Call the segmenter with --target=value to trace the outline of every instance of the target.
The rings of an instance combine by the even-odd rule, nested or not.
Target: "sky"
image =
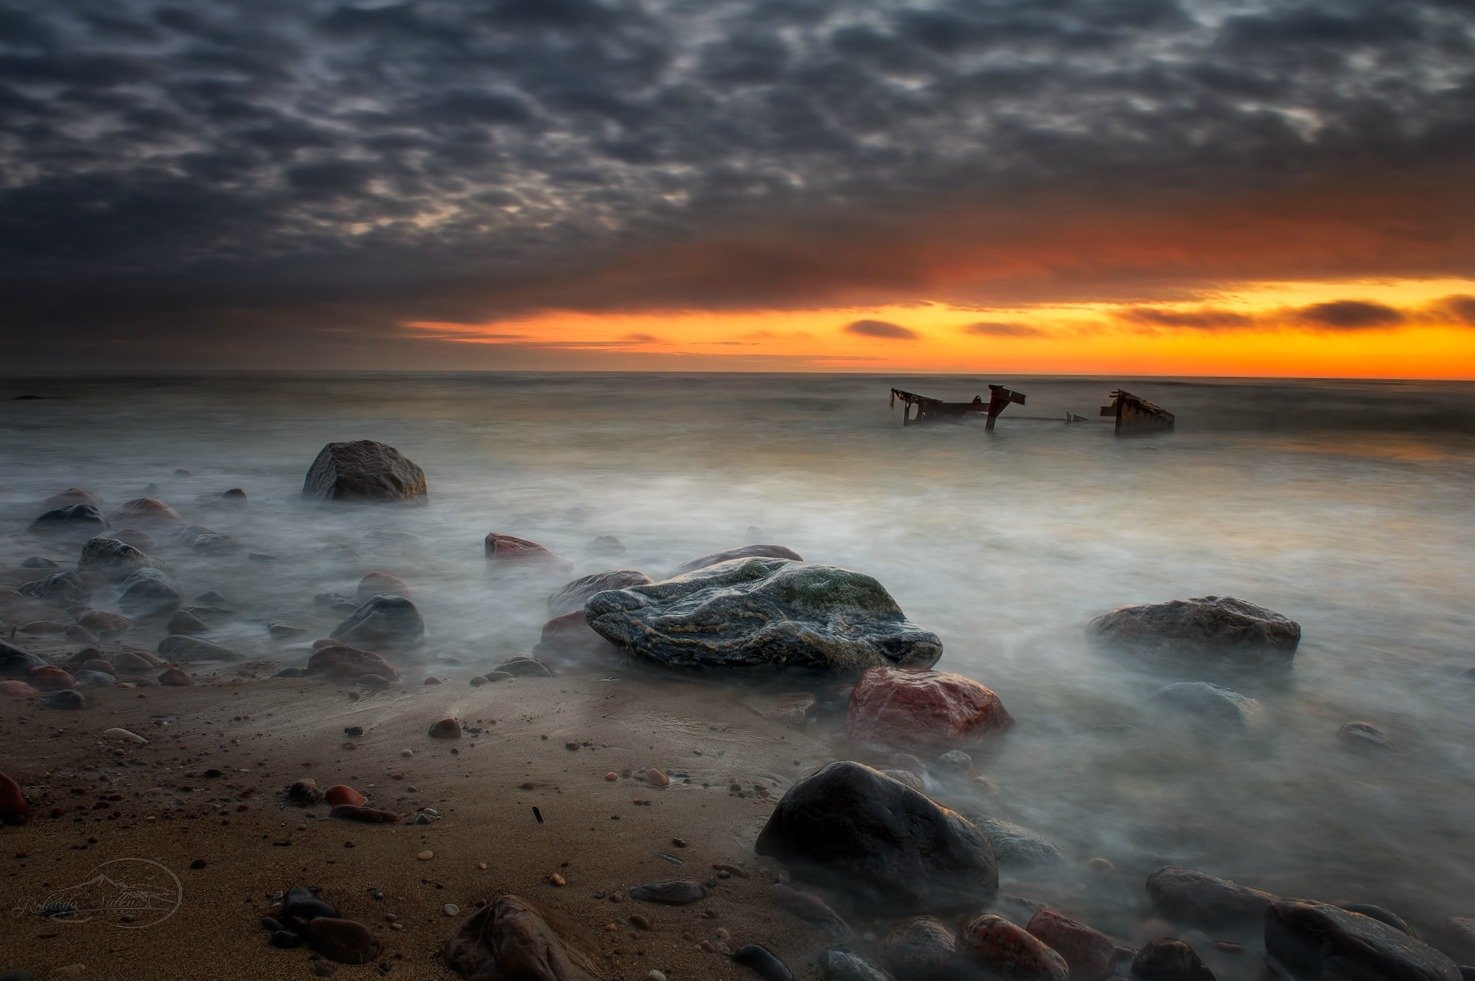
[[[1475,4],[1467,0],[499,0],[189,0],[6,0],[0,21],[0,370],[246,369],[733,370],[1475,378]]]

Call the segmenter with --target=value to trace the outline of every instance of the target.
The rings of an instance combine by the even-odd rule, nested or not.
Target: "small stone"
[[[128,730],[117,727],[107,729],[103,733],[103,738],[126,742],[136,745],[145,745],[149,740]]]
[[[651,768],[646,773],[646,778],[648,782],[657,787],[664,788],[669,786],[671,782],[670,778],[661,770],[657,768]]]
[[[630,897],[639,900],[669,905],[685,905],[701,900],[707,896],[707,888],[693,880],[672,880],[636,886],[628,890]]]
[[[461,911],[459,906],[453,903],[448,903],[443,906],[443,912],[446,917],[454,917],[460,914]]]
[[[416,855],[417,859],[421,861],[429,861],[435,857],[433,851],[426,849],[428,850],[423,850]]]
[[[567,885],[565,877],[559,873],[554,872],[547,877],[547,881],[552,885],[556,887],[563,887]]]
[[[350,786],[341,784],[330,787],[324,792],[323,797],[329,805],[335,806],[344,805],[363,805],[367,803],[365,796]]]
[[[428,734],[430,738],[443,739],[460,739],[462,734],[462,728],[458,720],[451,718],[447,718],[434,723],[430,728]]]
[[[1394,747],[1394,741],[1388,733],[1369,722],[1361,721],[1351,721],[1340,727],[1337,733],[1339,739],[1351,747],[1361,749],[1389,749]]]

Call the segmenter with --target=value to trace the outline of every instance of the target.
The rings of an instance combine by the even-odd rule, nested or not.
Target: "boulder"
[[[1460,970],[1453,960],[1429,945],[1381,921],[1323,903],[1301,900],[1282,900],[1270,905],[1264,920],[1266,951],[1285,975],[1298,981],[1320,981],[1324,979],[1377,979],[1381,981],[1461,981]]]
[[[423,620],[413,602],[403,596],[386,594],[373,596],[361,605],[332,631],[331,638],[352,645],[378,646],[382,644],[395,645],[413,644],[422,638],[425,630]]]
[[[195,635],[209,632],[210,627],[192,613],[186,610],[180,610],[173,615],[166,626],[166,631],[170,634],[178,634]]]
[[[403,580],[391,574],[380,571],[371,571],[360,580],[356,590],[355,599],[361,604],[378,595],[392,595],[408,597],[412,594],[411,587]]]
[[[106,536],[128,544],[146,553],[150,553],[155,547],[155,541],[144,532],[131,528],[109,531]]]
[[[1161,938],[1146,944],[1135,956],[1131,964],[1130,977],[1135,981],[1215,981],[1215,976],[1189,944],[1176,938]]]
[[[863,955],[846,949],[835,947],[826,951],[821,960],[825,981],[895,981],[892,975],[875,964]]]
[[[1010,728],[1013,720],[994,691],[960,674],[927,670],[913,670],[879,666],[866,669],[851,692],[845,723],[849,738],[910,750],[945,749],[976,746],[991,734]]]
[[[1069,857],[1057,842],[1047,837],[1018,824],[986,815],[970,815],[970,818],[990,842],[999,865],[1005,868],[1027,868],[1050,865],[1066,861]]]
[[[76,505],[88,505],[100,510],[104,505],[103,499],[93,491],[74,487],[70,487],[47,498],[42,504],[43,508],[50,510]]]
[[[37,696],[41,693],[33,686],[27,682],[15,679],[8,679],[0,680],[0,696],[16,698],[28,698]]]
[[[1178,721],[1190,721],[1195,728],[1220,736],[1226,732],[1260,733],[1268,727],[1268,721],[1262,704],[1256,699],[1231,689],[1199,681],[1169,684],[1153,693],[1150,698],[1154,706],[1165,710]]]
[[[886,967],[896,978],[911,981],[956,981],[958,974],[956,959],[956,939],[953,930],[936,918],[929,916],[916,916],[904,920],[892,929],[884,938],[881,945],[881,957]]]
[[[445,960],[455,972],[471,981],[601,981],[605,976],[590,957],[559,934],[536,908],[519,897],[508,894],[477,911],[461,925],[446,946]]]
[[[150,525],[163,525],[183,523],[183,519],[179,513],[168,504],[153,498],[143,497],[126,502],[108,516],[109,523],[116,526],[135,524]]]
[[[76,621],[82,626],[102,636],[108,636],[121,633],[132,627],[133,621],[129,618],[118,614],[95,610],[89,610]]]
[[[81,576],[71,571],[54,572],[42,578],[24,583],[17,588],[23,594],[32,596],[47,602],[63,606],[72,606],[84,604],[91,598],[91,590]]]
[[[56,561],[45,557],[33,555],[23,560],[20,564],[22,568],[34,569],[55,570],[61,567]]]
[[[31,669],[27,674],[25,680],[40,692],[54,692],[72,688],[76,686],[76,680],[73,675],[62,668],[50,665],[40,665]]]
[[[1063,915],[1047,906],[1037,910],[1026,926],[1027,931],[1061,956],[1068,966],[1070,981],[1107,981],[1115,971],[1116,947],[1112,940],[1098,930]]]
[[[802,556],[785,546],[769,544],[759,544],[739,547],[702,556],[688,561],[677,566],[667,574],[667,578],[671,578],[728,561],[741,558],[776,558],[803,561]]]
[[[155,568],[143,568],[135,571],[123,581],[118,602],[119,609],[125,614],[132,617],[167,616],[176,611],[183,601],[179,588],[167,574]]]
[[[1168,866],[1156,870],[1147,878],[1146,889],[1156,909],[1170,920],[1208,928],[1258,922],[1277,896],[1199,871],[1175,866]]]
[[[98,572],[112,582],[121,582],[140,569],[169,570],[166,564],[148,555],[139,548],[113,537],[94,537],[85,544],[77,566],[78,573]]]
[[[235,662],[244,659],[241,654],[217,644],[196,637],[185,635],[170,635],[160,642],[157,649],[158,655],[167,660],[182,663],[217,662]]]
[[[1063,957],[1025,929],[998,914],[985,914],[974,918],[960,930],[957,940],[957,959],[993,981],[1070,981],[1070,970]]]
[[[617,648],[588,626],[584,611],[580,609],[551,619],[545,623],[541,631],[539,642],[532,652],[539,659],[556,663],[571,663],[583,661],[609,661],[619,653]]]
[[[901,783],[863,764],[840,760],[797,782],[783,795],[756,841],[755,851],[785,863],[795,877],[832,890],[877,915],[894,916],[969,908],[991,898],[999,887],[995,857],[986,837],[969,821]]]
[[[45,663],[38,657],[16,646],[5,640],[0,639],[0,676],[23,677],[28,674],[32,668],[41,666]]]
[[[735,559],[662,582],[594,594],[584,606],[589,626],[633,657],[674,668],[795,668],[857,672],[873,666],[931,667],[942,654],[940,638],[908,621],[897,604],[876,579],[843,569],[776,558]]]
[[[538,543],[504,534],[492,532],[485,535],[484,548],[486,559],[496,565],[516,564],[521,565],[533,565],[563,569],[572,569],[572,564]]]
[[[1087,629],[1088,640],[1103,646],[1172,657],[1203,657],[1288,663],[1293,658],[1301,636],[1301,626],[1278,613],[1232,597],[1211,596],[1163,603],[1123,607],[1092,619]]]
[[[169,667],[160,673],[157,679],[158,683],[163,686],[191,686],[195,683],[187,673],[176,667]]]
[[[555,617],[582,610],[588,599],[596,593],[611,589],[618,589],[648,584],[653,581],[643,573],[633,570],[609,570],[579,578],[567,584],[547,598],[548,615]]]
[[[307,667],[309,672],[322,674],[335,679],[350,680],[372,675],[395,680],[399,678],[397,670],[378,654],[346,645],[331,643],[315,650],[309,660]]]
[[[1453,959],[1465,964],[1475,964],[1475,917],[1459,916],[1451,916],[1438,923],[1431,933],[1431,940],[1435,946]],[[1404,931],[1412,933],[1404,926]]]
[[[56,534],[87,533],[95,534],[107,528],[107,522],[97,507],[89,504],[73,504],[46,511],[34,520],[30,526],[32,531],[39,534]]]
[[[325,444],[307,472],[302,491],[304,497],[341,501],[425,503],[429,497],[424,471],[393,447],[373,440]]]

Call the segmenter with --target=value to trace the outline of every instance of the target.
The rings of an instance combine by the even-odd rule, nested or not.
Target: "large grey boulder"
[[[372,647],[381,644],[405,645],[419,641],[424,635],[424,622],[414,603],[405,597],[391,594],[372,596],[336,627],[330,635],[333,639],[357,646]]]
[[[871,666],[931,667],[943,653],[938,636],[911,623],[881,584],[869,576],[834,567],[777,558],[734,559],[669,580],[594,594],[584,606],[589,627],[634,657],[675,668],[798,668],[858,673]]]
[[[609,570],[577,578],[549,596],[547,602],[548,612],[551,617],[561,616],[582,609],[589,598],[599,592],[649,584],[653,581],[644,573],[634,570]]]
[[[1297,981],[1322,981],[1326,979],[1355,979],[1359,981],[1461,981],[1461,971],[1454,961],[1429,945],[1379,920],[1323,903],[1300,900],[1275,902],[1264,916],[1266,954],[1279,966],[1282,974]]]
[[[1154,654],[1239,658],[1261,658],[1272,661],[1290,662],[1301,639],[1301,625],[1274,611],[1231,597],[1211,596],[1119,608],[1091,620],[1086,636],[1096,644]]]
[[[1166,866],[1155,871],[1147,878],[1146,889],[1156,909],[1170,920],[1207,928],[1258,922],[1277,897],[1269,893],[1197,870],[1176,866]]]
[[[782,558],[803,561],[802,557],[796,552],[784,546],[773,544],[753,544],[734,548],[701,556],[680,564],[670,571],[668,578],[684,574],[738,558],[766,557],[771,558]]]
[[[78,503],[64,506],[47,511],[35,519],[31,526],[31,530],[38,533],[75,533],[82,532],[94,534],[107,528],[107,523],[98,508],[92,504]]]
[[[303,496],[333,500],[371,502],[401,502],[424,503],[429,495],[424,471],[393,447],[370,439],[357,441],[328,443],[320,452],[307,473],[303,488]]]

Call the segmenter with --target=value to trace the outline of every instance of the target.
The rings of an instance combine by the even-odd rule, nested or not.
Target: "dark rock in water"
[[[102,574],[111,582],[122,582],[140,569],[151,569],[168,572],[167,564],[151,557],[135,546],[112,537],[94,537],[85,544],[76,570],[81,573],[96,572]]]
[[[1342,909],[1378,920],[1404,933],[1417,938],[1417,934],[1409,924],[1396,914],[1380,906],[1364,903],[1342,903],[1337,905]]]
[[[1462,962],[1475,963],[1475,917],[1453,916],[1447,918],[1435,926],[1431,938],[1433,944],[1453,959]],[[1405,929],[1410,935],[1413,931]]]
[[[667,578],[671,578],[728,561],[741,558],[773,558],[786,559],[803,562],[803,558],[796,552],[784,546],[769,544],[754,544],[735,548],[702,556],[688,561],[677,566],[667,574]]]
[[[589,542],[585,547],[592,553],[602,555],[617,555],[624,554],[627,550],[623,543],[615,536],[606,535],[597,537]]]
[[[286,891],[282,900],[280,920],[288,927],[295,929],[307,922],[322,917],[340,917],[339,909],[314,895],[310,889],[303,887],[295,887]]]
[[[1369,722],[1361,721],[1352,721],[1341,726],[1337,733],[1338,737],[1344,744],[1353,749],[1384,750],[1394,748],[1396,743],[1387,732]]]
[[[1258,700],[1231,689],[1203,682],[1180,682],[1163,687],[1152,694],[1151,702],[1191,722],[1197,727],[1218,735],[1229,729],[1252,734],[1263,731],[1269,724],[1263,707]]]
[[[588,626],[634,657],[675,668],[719,668],[780,667],[857,672],[873,666],[930,667],[943,653],[938,636],[913,625],[877,580],[843,569],[773,558],[736,559],[663,582],[595,594],[584,606]]]
[[[91,597],[91,590],[81,576],[71,570],[51,574],[41,579],[24,583],[17,588],[19,592],[52,603],[64,606],[84,605]]]
[[[158,654],[165,659],[185,663],[210,662],[235,662],[243,659],[241,654],[217,644],[187,635],[170,635],[160,642],[157,648]]]
[[[41,534],[97,533],[107,527],[107,523],[97,507],[89,504],[74,504],[47,511],[35,519],[30,526],[32,531]]]
[[[629,889],[628,893],[631,898],[643,901],[671,905],[685,905],[704,899],[707,894],[706,888],[694,880],[671,880],[635,886]]]
[[[555,617],[582,610],[587,600],[596,593],[611,589],[618,589],[648,584],[653,581],[643,573],[633,570],[610,570],[581,577],[567,584],[548,598],[547,605],[549,615]]]
[[[189,526],[176,533],[174,540],[200,554],[216,556],[232,554],[241,550],[242,546],[230,536],[199,526]]]
[[[795,876],[844,895],[856,903],[891,916],[974,907],[997,893],[998,881],[995,855],[984,834],[968,820],[898,782],[859,762],[834,762],[793,785],[783,796],[756,841],[756,852],[783,861]]]
[[[1199,871],[1175,866],[1166,866],[1152,873],[1147,879],[1146,888],[1157,910],[1170,920],[1205,927],[1213,927],[1258,922],[1277,896]]]
[[[348,644],[374,646],[382,644],[410,644],[420,640],[424,634],[424,622],[414,603],[404,597],[390,594],[374,596],[360,606],[332,631],[331,638]]]
[[[163,525],[183,523],[183,519],[175,509],[163,502],[148,496],[127,501],[107,517],[111,525],[118,526],[133,524],[152,524]]]
[[[155,547],[155,542],[150,536],[139,530],[128,528],[108,532],[106,536],[130,545],[146,553],[150,553]]]
[[[366,673],[355,678],[355,683],[364,688],[375,690],[385,690],[392,686],[392,679],[385,675],[374,673]]]
[[[896,981],[891,974],[874,964],[861,954],[838,947],[827,950],[821,960],[826,981]]]
[[[41,504],[43,508],[50,510],[81,504],[89,505],[100,510],[104,504],[103,499],[97,494],[90,490],[72,487],[52,495]]]
[[[412,591],[409,585],[397,576],[381,571],[371,571],[361,578],[356,590],[355,598],[360,605],[378,595],[391,595],[409,597]]]
[[[305,477],[302,494],[307,497],[343,501],[424,503],[429,498],[425,472],[393,447],[373,440],[325,444]]]
[[[332,917],[319,917],[305,923],[301,931],[311,949],[332,961],[347,964],[368,964],[380,953],[380,944],[366,926],[356,921]]]
[[[557,663],[602,662],[619,656],[618,649],[588,626],[583,609],[549,619],[542,628],[539,642],[534,649],[534,656]]]
[[[881,952],[884,963],[896,978],[908,981],[957,981],[959,970],[956,961],[956,938],[952,930],[942,922],[930,916],[919,916],[905,920],[892,929],[882,941]]]
[[[734,962],[750,969],[767,981],[793,981],[793,974],[773,952],[760,944],[752,943],[742,946],[732,954],[731,958]]]
[[[535,908],[519,897],[508,894],[479,910],[463,923],[446,946],[445,957],[451,968],[471,981],[492,981],[522,979],[526,981],[601,981],[604,975],[589,956],[563,939]]]
[[[86,706],[87,702],[85,696],[80,692],[74,689],[64,689],[51,692],[42,700],[48,707],[69,710],[80,709]]]
[[[1190,945],[1181,940],[1173,938],[1163,938],[1148,943],[1137,953],[1132,962],[1130,975],[1133,981],[1215,981],[1215,976]]]
[[[1285,900],[1274,903],[1265,915],[1265,941],[1267,953],[1288,977],[1303,981],[1326,979],[1377,979],[1381,981],[1460,981],[1460,971],[1453,960],[1429,945],[1378,920],[1322,903],[1302,900]]]
[[[12,825],[23,825],[29,820],[31,813],[29,804],[19,783],[6,774],[0,772],[0,823]]]
[[[1197,656],[1287,663],[1293,658],[1301,636],[1301,626],[1278,613],[1232,597],[1210,596],[1164,603],[1123,607],[1093,619],[1087,629],[1087,637],[1098,644],[1151,654],[1174,656]]]
[[[817,896],[797,890],[779,881],[770,887],[770,896],[778,907],[798,918],[821,928],[838,940],[848,939],[854,934],[849,925],[827,904]]]
[[[984,914],[973,919],[961,929],[957,942],[958,957],[960,961],[998,981],[1070,981],[1070,970],[1063,957],[1025,929],[997,914]]]
[[[572,569],[572,564],[538,543],[505,534],[493,532],[485,535],[484,548],[486,558],[496,566],[529,565],[566,570]]]
[[[516,677],[552,677],[553,673],[548,667],[535,658],[524,655],[519,655],[502,662],[494,667],[490,673],[500,673]]]
[[[194,635],[205,633],[210,629],[203,621],[193,614],[186,610],[182,610],[175,613],[166,626],[167,632],[171,634]]]
[[[397,681],[399,677],[398,671],[378,654],[345,645],[331,643],[315,650],[309,660],[307,667],[310,673],[323,674],[331,678],[351,680],[371,675]]]
[[[352,597],[338,593],[327,592],[314,595],[314,605],[326,608],[333,612],[341,614],[351,614],[357,611],[362,604],[362,602]]]
[[[0,638],[0,675],[14,677],[27,675],[32,668],[40,667],[45,664],[40,658]]]
[[[1089,926],[1067,917],[1048,907],[1038,909],[1025,927],[1027,931],[1061,956],[1067,964],[1071,981],[1107,981],[1115,971],[1116,947],[1110,938]]]
[[[988,736],[1007,729],[1014,723],[999,697],[987,687],[967,677],[947,672],[880,667],[866,668],[852,690],[847,708],[846,729],[849,738],[905,749],[946,749],[976,746]]]
[[[1009,868],[1026,868],[1050,865],[1068,861],[1069,857],[1057,842],[1022,825],[985,815],[970,815],[970,819],[989,841],[1000,867]]]
[[[31,556],[22,561],[21,567],[26,568],[54,570],[60,568],[59,564],[51,559],[40,556]]]

